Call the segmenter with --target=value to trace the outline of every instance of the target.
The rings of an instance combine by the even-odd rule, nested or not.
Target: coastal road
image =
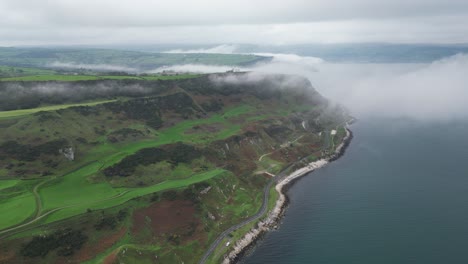
[[[225,238],[232,232],[240,228],[253,221],[257,220],[261,217],[267,212],[268,206],[269,197],[270,189],[274,183],[278,181],[292,165],[286,168],[278,174],[270,179],[269,183],[265,187],[263,192],[263,201],[261,207],[256,214],[233,226],[221,233],[217,238],[210,246],[205,253],[201,259],[200,258],[199,264],[204,264],[212,253],[217,248],[224,238]]]
[[[217,238],[210,246],[205,253],[201,259],[200,258],[199,264],[205,264],[208,258],[219,245],[222,241],[225,238],[232,232],[236,230],[253,221],[257,220],[265,214],[268,208],[269,192],[272,185],[273,184],[280,181],[288,170],[298,162],[295,162],[281,171],[280,173],[270,179],[270,180],[264,189],[264,196],[262,205],[258,212],[254,215],[246,219],[240,223],[233,226],[221,233]],[[300,137],[295,140],[296,142]],[[350,130],[346,129],[348,132]]]

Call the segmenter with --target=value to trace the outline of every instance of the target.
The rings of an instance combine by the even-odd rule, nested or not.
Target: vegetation
[[[134,154],[126,157],[118,163],[105,169],[104,173],[107,177],[118,176],[123,177],[128,176],[133,174],[137,166],[141,165],[145,166],[166,160],[175,165],[179,163],[185,163],[190,162],[201,155],[200,151],[190,145],[181,143],[171,146],[167,151],[163,149],[159,148],[147,148],[140,150]]]
[[[327,140],[339,145],[344,130],[339,127],[346,118],[342,110],[333,108],[305,82],[285,82],[286,76],[278,76],[252,83],[225,83],[213,81],[225,74],[184,79],[157,81],[135,80],[111,80],[64,82],[0,82],[0,94],[12,95],[11,87],[17,87],[24,96],[11,97],[13,102],[26,102],[40,107],[0,112],[0,126],[2,133],[0,140],[0,206],[9,212],[0,216],[0,239],[11,241],[0,246],[10,262],[86,262],[101,262],[110,257],[126,262],[134,260],[154,260],[155,254],[162,263],[192,262],[201,256],[208,245],[224,230],[255,213],[263,201],[263,189],[270,176],[263,172],[276,173],[289,164],[308,156],[319,157],[325,148],[332,148],[317,133],[339,128],[337,136]],[[56,87],[54,101],[41,93],[38,88],[45,84]],[[0,99],[0,107],[9,108],[11,103]],[[66,158],[65,149],[75,154],[73,159]],[[97,258],[93,259],[82,252],[87,251]],[[293,83],[300,87],[287,87]],[[233,77],[243,77],[241,72]],[[309,123],[306,130],[303,121]]]
[[[32,257],[40,256],[43,257],[47,255],[51,251],[57,249],[57,256],[68,256],[73,254],[75,250],[79,250],[88,238],[81,231],[77,230],[73,230],[70,228],[63,230],[56,230],[53,234],[40,236],[35,237],[21,249],[21,253],[23,256]]]
[[[115,100],[105,100],[103,101],[99,101],[86,103],[68,104],[55,105],[51,106],[46,106],[30,109],[15,110],[9,111],[0,111],[0,120],[3,119],[13,118],[31,114],[38,113],[46,111],[50,111],[63,109],[71,107],[86,106],[93,106],[98,104],[109,103],[107,102],[112,102]]]
[[[22,82],[28,82],[51,81],[62,81],[66,82],[85,81],[110,80],[145,80],[149,81],[162,80],[174,80],[190,78],[194,78],[198,76],[197,74],[188,74],[166,75],[101,75],[92,75],[70,74],[44,74],[42,75],[30,75],[11,77],[1,77],[0,81],[7,82],[13,81]]]
[[[0,78],[4,78],[21,76],[42,75],[49,75],[56,74],[56,71],[47,69],[33,68],[16,67],[6,66],[0,66]]]
[[[77,70],[82,70],[88,65],[103,65],[120,66],[127,70],[152,70],[158,67],[179,64],[200,64],[223,65],[242,65],[251,64],[260,61],[265,60],[265,57],[253,55],[223,54],[185,54],[155,53],[102,49],[62,49],[32,48],[0,48],[0,64],[3,65],[19,67],[42,67],[46,66],[53,69],[59,69],[65,65],[66,69],[73,68]],[[106,71],[106,66],[101,69]]]

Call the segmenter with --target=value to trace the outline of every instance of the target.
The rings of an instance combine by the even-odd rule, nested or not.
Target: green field
[[[241,126],[229,120],[250,112],[255,108],[244,104],[228,109],[223,113],[213,115],[209,118],[183,121],[171,127],[157,131],[157,140],[145,140],[123,144],[115,144],[103,143],[92,149],[87,158],[82,162],[89,162],[77,170],[60,177],[49,179],[46,185],[40,187],[39,193],[41,198],[42,208],[41,215],[48,214],[46,222],[51,222],[83,213],[90,209],[98,209],[110,207],[123,203],[133,198],[168,189],[179,188],[226,173],[223,169],[214,169],[207,172],[201,173],[182,179],[168,180],[152,186],[139,188],[113,188],[108,182],[94,183],[87,178],[97,173],[102,169],[117,163],[125,157],[135,153],[143,148],[154,147],[177,142],[198,143],[204,143],[233,136],[240,131]],[[11,217],[0,217],[0,226],[5,227],[20,223],[33,213],[35,206],[34,197],[30,195],[28,210],[23,210],[24,206],[15,208],[14,201],[0,204],[1,206],[9,207],[13,209],[10,213]],[[57,105],[59,106],[43,107],[34,109],[0,112],[0,117],[6,118],[29,114],[40,111],[51,111],[77,105]],[[222,129],[218,132],[209,134],[201,133],[186,134],[186,131],[198,125],[205,124],[222,124]],[[0,186],[8,186],[22,183],[15,181],[6,181]],[[247,212],[239,207],[239,214]],[[26,203],[26,199],[20,199],[22,203]],[[107,101],[92,103],[97,104]],[[51,214],[47,213],[56,210]]]
[[[49,75],[56,74],[56,71],[47,69],[33,68],[17,67],[5,66],[1,66],[0,64],[0,78],[9,77],[24,76],[29,75],[27,76],[36,75]]]
[[[14,186],[20,182],[20,180],[0,180],[0,190],[9,188]]]
[[[194,74],[166,75],[147,75],[143,76],[125,75],[76,75],[56,74],[48,75],[30,75],[14,77],[6,77],[0,78],[0,80],[5,82],[10,81],[63,81],[67,82],[80,81],[110,80],[172,80],[185,79],[198,77],[200,75]]]
[[[32,193],[24,193],[18,196],[4,200],[0,204],[0,208],[2,208],[2,215],[0,218],[0,230],[22,222],[32,216],[35,210],[36,206],[34,197]]]
[[[166,181],[149,187],[133,188],[114,188],[107,182],[93,182],[90,177],[98,174],[101,170],[117,163],[126,157],[133,154],[142,149],[180,142],[192,144],[203,144],[227,138],[240,133],[242,127],[239,118],[261,120],[270,118],[276,115],[283,115],[294,110],[294,106],[287,110],[278,107],[270,113],[252,116],[258,110],[249,104],[241,104],[225,109],[223,113],[214,114],[206,118],[181,121],[172,126],[155,131],[155,138],[116,144],[110,143],[102,139],[99,144],[89,150],[86,156],[77,164],[73,164],[76,169],[44,180],[48,182],[39,188],[40,200],[42,207],[38,215],[47,216],[45,222],[52,222],[83,213],[90,209],[100,209],[115,206],[136,197],[167,189],[183,187],[224,173],[227,171],[216,169],[187,177],[173,177]],[[49,106],[32,109],[8,111],[0,112],[0,119],[13,118],[41,111],[51,111],[76,106],[101,104],[111,101],[100,101],[87,103]],[[29,209],[25,211],[20,208],[11,212],[12,217],[0,217],[0,226],[6,227],[19,224],[29,216],[36,206],[32,195],[29,200]],[[193,128],[202,125],[212,125],[219,128],[216,132],[206,133],[193,131]],[[236,217],[244,217],[251,212],[248,209],[251,205],[245,204],[238,208]],[[190,172],[189,168],[179,167],[180,172],[175,171],[174,173],[182,174]],[[5,182],[0,187],[19,184],[23,182]],[[13,205],[14,201],[8,201],[8,204],[0,203],[3,207]],[[24,204],[26,200],[21,200]]]
[[[33,68],[53,67],[55,62],[73,64],[77,65],[77,70],[82,70],[83,65],[111,65],[122,66],[126,68],[132,68],[141,71],[150,71],[159,67],[180,64],[197,64],[220,65],[227,65],[238,66],[255,63],[268,58],[254,55],[230,54],[188,54],[166,53],[158,53],[134,51],[103,49],[84,49],[38,48],[10,48],[0,47],[0,65]]]
[[[44,111],[51,111],[68,108],[70,107],[81,106],[92,106],[105,103],[116,101],[117,100],[106,100],[102,101],[99,101],[86,103],[68,104],[57,105],[47,106],[36,108],[30,109],[26,109],[7,111],[0,111],[0,119],[3,119],[14,118],[39,112]]]
[[[47,222],[52,222],[79,214],[84,213],[89,209],[100,209],[115,206],[134,198],[161,191],[185,187],[195,183],[205,181],[216,176],[218,176],[227,172],[221,169],[216,169],[203,173],[193,175],[185,179],[173,180],[168,180],[162,183],[151,186],[138,188],[113,188],[107,183],[91,183],[86,179],[93,171],[96,167],[90,167],[83,171],[78,171],[74,174],[68,175],[62,179],[57,183],[42,189],[40,193],[43,198],[45,211],[60,208],[64,208],[47,218]]]

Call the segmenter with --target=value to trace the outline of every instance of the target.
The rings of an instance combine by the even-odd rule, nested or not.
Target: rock
[[[216,220],[215,216],[209,212],[208,213],[208,217],[212,220]]]
[[[67,148],[63,148],[58,151],[65,156],[68,160],[73,161],[75,157],[74,155],[74,151],[72,147],[65,147]]]
[[[208,187],[201,191],[200,190],[200,194],[203,194],[201,195],[208,193],[208,191],[211,191],[209,190],[213,187],[209,186]]]

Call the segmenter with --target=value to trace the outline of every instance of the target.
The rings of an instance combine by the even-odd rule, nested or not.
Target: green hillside
[[[77,69],[91,67],[88,65],[93,65],[98,68],[101,67],[103,71],[127,71],[131,70],[142,71],[152,70],[159,67],[180,64],[198,64],[239,66],[253,64],[270,58],[253,55],[227,54],[182,54],[160,53],[103,49],[55,48],[14,48],[0,47],[0,65],[19,67],[23,67],[22,71],[27,71],[24,67],[61,69],[66,65],[74,66]]]
[[[332,106],[314,90],[305,78],[283,75],[258,75],[253,82],[245,76],[253,73],[232,73],[226,74],[203,75],[172,79],[129,79],[125,78],[69,81],[5,81],[0,83],[0,98],[9,98],[0,102],[0,130],[0,207],[7,211],[0,218],[1,262],[29,263],[80,262],[101,263],[112,257],[124,262],[151,261],[155,254],[162,263],[182,262],[195,264],[210,244],[223,231],[256,213],[263,202],[263,189],[271,179],[265,172],[275,174],[291,164],[313,160],[331,151],[344,137],[344,129],[332,138],[329,131],[343,126],[348,117],[341,108]]]

